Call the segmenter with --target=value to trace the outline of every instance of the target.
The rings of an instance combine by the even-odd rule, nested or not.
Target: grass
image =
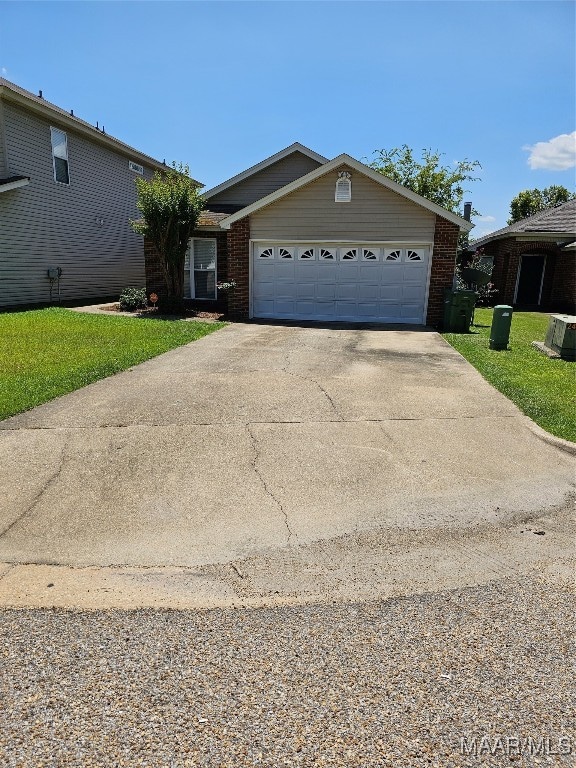
[[[186,322],[86,314],[60,308],[0,314],[0,419],[16,414],[120,371],[174,348],[198,339],[222,327],[223,323]]]
[[[543,341],[549,320],[546,314],[523,312],[515,312],[513,316],[508,351],[489,350],[489,340],[492,317],[492,309],[477,309],[472,333],[465,334],[445,333],[444,338],[454,347],[494,386],[511,400],[527,415],[545,430],[561,438],[576,442],[576,363],[546,357],[531,346],[531,341]]]

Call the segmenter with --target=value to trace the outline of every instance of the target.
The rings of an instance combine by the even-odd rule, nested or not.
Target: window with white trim
[[[66,133],[58,129],[50,127],[54,177],[56,182],[68,185],[70,183],[69,174],[68,154],[67,145],[67,137]]]
[[[217,245],[216,239],[206,238],[192,238],[185,259],[185,277],[184,290],[185,296],[191,298],[212,300],[216,298],[216,279]]]

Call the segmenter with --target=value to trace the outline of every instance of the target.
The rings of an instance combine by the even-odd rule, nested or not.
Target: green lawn
[[[472,333],[466,334],[444,333],[444,338],[454,347],[494,386],[511,400],[527,415],[548,432],[576,443],[576,362],[549,359],[531,346],[531,341],[543,341],[549,320],[548,315],[528,312],[515,312],[512,321],[509,349],[505,351],[489,350],[489,339],[492,316],[492,309],[477,309]]]
[[[86,314],[60,308],[0,314],[0,419],[23,411],[139,363],[164,352],[200,338],[222,327],[224,323],[187,322]]]

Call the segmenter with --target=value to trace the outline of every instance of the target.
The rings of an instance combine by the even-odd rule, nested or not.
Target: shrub
[[[123,290],[120,296],[119,301],[120,310],[125,311],[134,311],[147,307],[147,296],[145,288],[128,288]]]

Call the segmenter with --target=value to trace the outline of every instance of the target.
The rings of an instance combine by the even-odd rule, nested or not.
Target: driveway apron
[[[470,528],[563,504],[573,487],[573,458],[544,443],[528,429],[525,417],[435,333],[426,330],[238,324],[0,423],[0,561],[78,565],[192,566],[220,563],[353,533],[382,529]]]

